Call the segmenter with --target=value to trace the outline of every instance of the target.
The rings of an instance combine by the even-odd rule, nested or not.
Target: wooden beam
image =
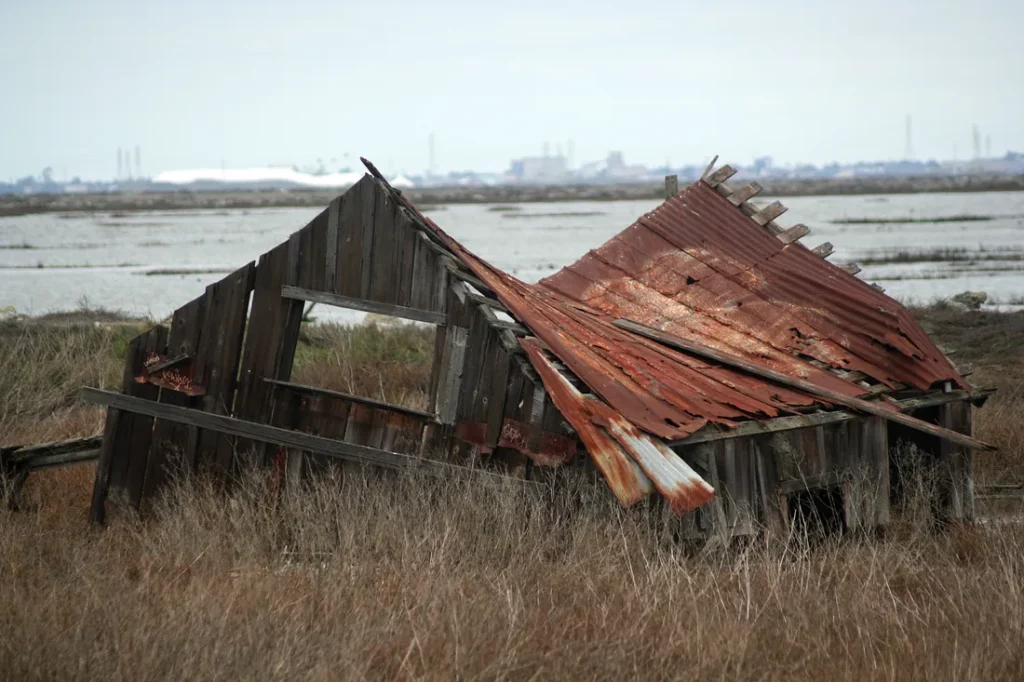
[[[854,263],[849,263],[839,267],[845,271],[852,275],[856,275],[858,273],[862,270],[858,264]]]
[[[500,301],[484,296],[470,292],[466,292],[470,301],[479,305],[485,305],[508,314],[510,314],[504,305]]]
[[[469,273],[461,269],[455,261],[449,258],[443,258],[444,267],[456,278],[473,286],[482,292],[489,292],[493,293],[492,289],[481,280]]]
[[[762,191],[762,186],[755,181],[747,185],[736,190],[729,195],[728,199],[733,205],[738,206],[744,202],[752,198]]]
[[[787,208],[777,200],[755,212],[751,217],[757,224],[764,226],[787,211]]]
[[[810,382],[775,371],[742,358],[707,347],[646,326],[627,319],[617,319],[614,325],[666,345],[722,364],[804,392],[864,413],[875,415],[963,446],[981,450],[995,450],[994,446],[971,437],[882,407],[878,404],[839,393]]]
[[[737,171],[729,165],[725,165],[710,175],[702,178],[702,181],[711,187],[714,188],[727,180],[734,175]]]
[[[670,446],[687,446],[702,443],[739,437],[755,436],[849,421],[860,417],[856,414],[845,409],[802,415],[797,415],[761,420],[741,422],[736,427],[726,428],[712,424],[685,438],[670,442]],[[893,402],[903,412],[911,412],[915,410],[953,402],[979,400],[990,395],[992,391],[971,392],[960,390],[949,393],[939,393]]]
[[[717,153],[707,165],[701,175],[701,179],[707,177],[717,163],[719,157]]]
[[[354,395],[328,389],[264,377],[263,382],[298,392],[335,398],[341,400],[366,405],[378,409],[400,413],[433,421],[434,415],[427,412],[366,397]]]
[[[93,449],[38,456],[25,460],[23,465],[31,471],[69,465],[86,461],[98,460],[100,453],[100,448],[93,448]]]
[[[812,253],[822,258],[828,258],[833,252],[833,244],[829,242],[825,242],[820,245],[811,249]]]
[[[338,307],[379,314],[438,325],[444,325],[446,320],[445,315],[441,313],[427,311],[391,304],[382,303],[325,292],[305,289],[289,285],[283,285],[281,294],[283,298],[315,302]]]
[[[679,191],[678,175],[667,175],[665,178],[665,194],[667,200],[675,196]]]
[[[421,458],[304,433],[165,403],[161,403],[110,391],[86,387],[82,389],[81,398],[87,402],[106,406],[132,413],[150,416],[217,432],[313,452],[353,462],[400,470],[417,469],[432,475],[471,474],[483,480],[512,481],[522,484],[531,483],[522,479]]]
[[[789,244],[795,242],[810,233],[810,228],[803,224],[797,224],[790,228],[785,230],[777,235],[778,239],[784,244]]]
[[[326,231],[325,273],[324,277],[327,288],[333,292],[339,290],[340,284],[338,277],[339,230],[342,196],[337,196],[329,203]]]

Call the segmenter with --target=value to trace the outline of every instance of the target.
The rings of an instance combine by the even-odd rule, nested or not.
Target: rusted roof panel
[[[544,280],[540,284],[609,314],[634,319],[644,314],[648,326],[761,362],[770,368],[824,384],[838,379],[800,359],[806,356],[840,369],[858,370],[884,384],[903,383],[923,390],[942,380],[961,382],[953,367],[900,304],[797,243],[785,244],[706,184],[698,181],[574,264]]]
[[[589,388],[593,395],[582,395],[547,360],[537,343],[525,338],[523,344],[557,408],[574,427],[618,498],[626,505],[648,493],[652,483],[677,511],[690,509],[713,496],[711,488],[658,439],[680,440],[712,422],[729,428],[742,421],[799,413],[811,407],[833,407],[826,399],[656,342],[612,324],[621,317],[719,352],[816,385],[842,397],[862,396],[867,389],[815,364],[861,372],[886,385],[904,384],[925,390],[938,381],[962,382],[949,362],[899,304],[796,243],[785,244],[708,185],[699,181],[579,260],[537,284],[529,285],[481,260],[395,193],[432,237],[449,249],[543,345]]]
[[[578,432],[595,462],[619,500],[625,505],[634,503],[650,492],[652,482],[674,511],[683,515],[714,498],[714,490],[675,453],[662,442],[642,432],[598,398],[581,394],[547,359],[534,339],[523,339],[521,343],[541,377],[555,405]]]

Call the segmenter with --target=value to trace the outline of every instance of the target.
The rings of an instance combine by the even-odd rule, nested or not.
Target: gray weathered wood
[[[789,244],[795,242],[810,233],[810,229],[805,224],[798,224],[785,230],[778,234],[777,237],[783,244]]]
[[[743,203],[754,197],[762,191],[762,186],[756,182],[752,182],[747,185],[733,191],[727,198],[733,205],[738,206]]]
[[[812,253],[822,258],[828,258],[833,252],[834,248],[831,242],[825,242],[820,245],[811,249]]]
[[[729,165],[725,165],[710,175],[702,178],[702,181],[713,188],[717,187],[724,182],[733,176],[737,171]]]
[[[665,175],[665,196],[667,200],[675,196],[679,191],[679,186],[678,175]]]
[[[338,273],[339,255],[339,226],[343,197],[339,196],[332,200],[328,209],[328,221],[326,225],[325,251],[324,255],[325,263],[325,290],[332,292],[340,292],[340,285]]]
[[[289,299],[315,302],[338,307],[391,316],[438,325],[445,325],[445,316],[440,313],[416,309],[387,303],[358,299],[322,291],[313,291],[293,286],[286,285],[281,288],[281,296]]]
[[[393,469],[405,469],[416,468],[426,473],[450,474],[464,472],[484,480],[516,480],[520,479],[401,454],[263,424],[255,423],[183,407],[159,403],[114,392],[86,387],[82,390],[81,398],[88,402],[115,408],[130,413],[179,421],[203,429],[219,431],[227,435],[239,436],[320,453],[350,461]]]
[[[449,326],[446,331],[446,336],[436,403],[438,421],[444,424],[454,424],[457,410],[469,330],[463,327]]]
[[[350,402],[358,403],[376,408],[400,413],[425,419],[434,419],[431,413],[366,397],[358,396],[322,388],[273,379],[265,377],[264,381],[277,386],[306,394],[331,397]]]
[[[685,446],[732,438],[762,435],[843,422],[860,418],[860,415],[844,410],[837,410],[804,415],[796,415],[762,420],[741,422],[736,427],[728,429],[710,425],[683,439],[670,442],[670,447]],[[955,391],[947,394],[937,393],[922,397],[894,402],[904,413],[920,409],[948,403],[968,401],[983,396],[985,392],[973,395],[965,391]]]
[[[839,267],[843,270],[852,275],[855,275],[861,271],[861,269],[859,265],[855,263],[849,263]]]
[[[786,212],[787,208],[779,201],[775,201],[770,204],[760,209],[755,213],[751,217],[756,223],[763,226],[768,224],[771,221],[777,218]]]

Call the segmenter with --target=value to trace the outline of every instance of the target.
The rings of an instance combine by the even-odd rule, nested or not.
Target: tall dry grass
[[[621,510],[592,480],[563,480],[558,488],[484,487],[464,481],[354,474],[344,480],[318,480],[299,494],[281,493],[252,473],[227,494],[202,480],[180,481],[144,520],[121,516],[104,530],[85,525],[92,467],[81,466],[30,476],[20,512],[0,511],[0,679],[537,680],[707,679],[754,680],[1018,680],[1024,676],[1024,525],[1010,521],[935,533],[924,480],[884,539],[869,542],[853,538],[812,543],[801,537],[695,554],[675,539],[673,522],[652,509]],[[0,423],[22,435],[76,428],[67,416],[80,383],[118,385],[122,337],[59,329],[0,335],[0,363],[16,377],[0,376]],[[402,402],[424,390],[432,338],[399,330],[350,330],[317,325],[305,331],[296,362],[296,380],[335,382],[332,388]],[[984,384],[989,375],[1009,388],[978,413],[978,434],[1004,447],[999,459],[979,461],[979,471],[1009,481],[1020,469],[1024,431],[1020,391],[1013,391],[1023,353],[1000,341],[1019,321],[1006,317],[964,321],[942,318],[936,336],[988,346],[969,350]]]
[[[671,524],[654,512],[622,512],[594,485],[567,486],[559,495],[471,483],[353,475],[343,481],[321,481],[301,494],[278,497],[255,475],[228,495],[200,482],[182,484],[166,497],[147,521],[123,519],[108,529],[85,532],[77,512],[42,521],[29,513],[0,518],[0,671],[6,679],[528,680],[718,679],[743,680],[1017,680],[1024,674],[1024,527],[1016,524],[937,536],[923,526],[886,542],[832,542],[809,549],[801,541],[693,556],[671,538]]]

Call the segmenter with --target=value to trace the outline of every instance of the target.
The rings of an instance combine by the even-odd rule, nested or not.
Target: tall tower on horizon
[[[981,143],[980,132],[977,124],[973,124],[973,158],[976,160],[981,157]]]
[[[913,159],[912,127],[912,119],[909,113],[906,117],[905,126],[905,146],[904,159],[908,161]]]

